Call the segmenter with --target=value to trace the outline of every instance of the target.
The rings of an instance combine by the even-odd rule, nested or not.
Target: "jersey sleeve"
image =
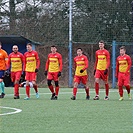
[[[130,70],[132,63],[130,56],[127,56],[127,60],[128,66],[126,72],[126,73]]]
[[[11,68],[10,67],[11,61],[10,54],[8,57],[7,69]]]
[[[117,78],[119,70],[119,65],[118,58],[116,60],[116,73],[115,74]]]
[[[62,69],[62,65],[63,67],[62,62],[62,57],[63,56],[59,55],[59,64],[60,66],[59,70],[61,73]]]
[[[84,55],[85,59],[85,67],[82,69],[85,70],[88,68],[88,63],[89,65],[87,57],[85,56]]]
[[[94,70],[96,70],[98,61],[97,51],[95,54],[95,59]]]
[[[23,57],[23,71],[27,70],[26,69],[26,52]]]
[[[107,52],[107,64],[106,69],[108,69],[110,65],[110,55],[108,51]]]
[[[73,62],[75,71],[76,69],[76,62],[74,57]]]
[[[48,56],[45,67],[45,71],[48,71],[49,63],[49,54]]]
[[[4,54],[6,66],[6,69],[8,69],[8,55],[6,51],[5,50]]]
[[[36,68],[39,69],[40,65],[40,61],[37,51],[36,53],[36,60],[37,64]]]
[[[22,64],[23,67],[22,68],[24,72],[24,56],[25,55],[21,54],[21,58]]]

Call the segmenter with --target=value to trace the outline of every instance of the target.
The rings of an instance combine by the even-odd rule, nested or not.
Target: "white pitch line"
[[[8,109],[15,110],[14,112],[9,112],[1,114],[0,115],[1,116],[13,114],[19,113],[23,110],[15,108],[7,107],[0,106],[0,108]]]
[[[51,92],[46,92],[48,93],[39,93],[39,95],[51,95]],[[59,92],[59,94],[72,94],[72,90],[71,92]],[[80,92],[82,90],[78,89],[81,90],[78,92],[76,92],[80,94],[85,93],[84,90],[84,88],[82,92]],[[114,90],[110,90],[110,92],[118,92],[118,90],[116,89]],[[6,96],[13,96],[15,94],[6,94]],[[90,90],[91,93],[95,93],[95,90]],[[100,92],[105,92],[105,90],[100,90]],[[35,93],[31,93],[30,95],[35,95]],[[19,94],[22,95],[27,95],[25,94]],[[124,91],[126,91],[125,89]]]

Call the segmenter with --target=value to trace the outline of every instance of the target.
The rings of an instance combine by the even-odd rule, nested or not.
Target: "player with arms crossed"
[[[5,94],[4,89],[5,85],[3,81],[4,75],[5,70],[7,69],[8,59],[8,55],[6,51],[2,49],[2,45],[0,41],[0,85],[1,93],[0,98],[4,98]]]
[[[78,83],[79,85],[81,81],[82,82],[84,86],[86,93],[86,99],[88,100],[90,99],[89,92],[89,88],[87,84],[88,77],[87,72],[88,64],[88,60],[86,56],[84,55],[83,54],[82,48],[78,48],[77,51],[77,55],[74,59],[75,72],[74,81],[73,96],[71,98],[72,100],[76,100],[76,98]]]
[[[102,41],[99,41],[99,47],[100,49],[96,51],[95,56],[96,59],[94,69],[95,84],[95,88],[96,96],[92,99],[97,100],[99,100],[99,82],[101,78],[104,82],[105,84],[106,97],[105,95],[104,101],[105,100],[109,100],[109,96],[108,98],[109,93],[109,89],[108,78],[108,74],[110,63],[110,55],[109,53],[104,47],[105,44],[104,41],[100,40]]]
[[[8,73],[9,71],[10,66],[11,68],[11,79],[14,84],[14,99],[18,99],[20,98],[19,93],[19,82],[21,77],[22,71],[23,66],[24,58],[22,53],[18,52],[18,46],[16,45],[14,45],[12,49],[13,50],[12,54],[11,52],[8,58]]]
[[[26,47],[27,47],[27,52],[24,53],[24,69],[26,76],[25,74],[26,86],[26,93],[27,97],[23,99],[25,100],[29,100],[30,98],[30,87],[29,82],[32,82],[33,83],[33,87],[35,90],[36,94],[36,98],[39,98],[38,90],[36,82],[36,78],[37,74],[40,64],[40,60],[37,52],[33,50],[32,49],[32,44],[28,43]]]
[[[62,58],[61,54],[58,53],[57,50],[56,46],[52,45],[54,46],[51,46],[51,52],[48,56],[48,57],[45,68],[45,74],[47,77],[47,83],[50,90],[52,94],[51,99],[52,100],[56,100],[58,99],[59,85],[59,77],[61,76],[62,66]],[[51,83],[53,79],[55,83],[55,91],[53,85]]]
[[[126,50],[124,46],[123,46],[121,47],[120,48],[120,54],[117,58],[116,63],[116,78],[118,78],[118,84],[120,99],[118,100],[122,101],[123,99],[123,85],[125,86],[128,94],[129,99],[131,99],[130,88],[130,74],[131,62],[132,64],[130,56],[126,54]]]

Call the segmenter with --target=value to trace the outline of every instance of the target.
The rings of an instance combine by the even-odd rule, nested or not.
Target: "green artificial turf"
[[[133,133],[133,101],[128,99],[126,91],[124,94],[124,100],[119,102],[119,96],[117,90],[113,89],[110,90],[110,97],[109,95],[110,100],[106,101],[104,99],[105,93],[104,89],[100,89],[100,100],[94,102],[93,98],[95,95],[94,89],[91,89],[90,92],[91,99],[86,101],[85,97],[85,93],[83,89],[78,89],[77,99],[73,102],[70,98],[72,94],[72,89],[64,88],[60,88],[59,96],[57,101],[50,100],[51,95],[48,88],[39,88],[40,98],[36,100],[35,94],[33,89],[31,89],[31,96],[30,100],[24,100],[25,94],[25,89],[20,87],[20,99],[13,99],[13,88],[5,88],[6,94],[5,99],[0,99],[0,114],[11,112],[13,112],[16,110],[1,108],[4,107],[8,107],[20,109],[23,111],[15,114],[0,116],[0,133]]]

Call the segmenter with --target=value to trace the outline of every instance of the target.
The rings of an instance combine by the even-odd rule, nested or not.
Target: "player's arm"
[[[4,56],[6,65],[6,69],[8,69],[8,56],[7,52],[4,52]]]
[[[22,66],[23,72],[24,70],[24,66],[23,68],[24,64],[24,56],[25,55],[21,54],[21,58]]]
[[[37,65],[36,63],[36,69],[39,69],[40,65],[40,61],[37,51],[36,54],[36,61]]]
[[[85,67],[82,69],[83,71],[87,69],[88,67],[88,63],[89,65],[87,57],[85,55]]]
[[[98,56],[96,51],[95,55],[95,59],[94,70],[96,70],[98,61]]]
[[[49,55],[48,58],[46,62],[44,75],[48,76],[47,75],[49,66]]]
[[[24,53],[23,59],[24,63],[23,61],[23,71],[27,70],[26,69],[26,55]]]
[[[8,70],[10,68],[11,62],[11,58],[9,54],[8,58],[7,67]]]
[[[74,58],[73,62],[74,66],[73,64],[73,69],[76,70],[76,66],[77,67],[75,58]]]
[[[127,69],[125,73],[126,73],[130,70],[132,63],[130,56],[126,56],[128,57],[127,60],[128,65]]]
[[[115,75],[118,79],[119,66],[119,63],[117,58],[116,63],[116,71]]]
[[[107,59],[107,64],[106,69],[108,69],[110,65],[110,56],[109,52],[107,52],[106,61]]]
[[[48,56],[45,67],[45,71],[48,71],[49,65],[49,56]]]
[[[59,59],[59,63],[60,67],[59,70],[61,73],[62,69],[62,65],[63,67],[62,62],[62,56],[60,54]]]
[[[96,71],[98,60],[98,56],[96,51],[95,55],[95,59],[94,70],[94,74],[93,72],[94,76]]]

